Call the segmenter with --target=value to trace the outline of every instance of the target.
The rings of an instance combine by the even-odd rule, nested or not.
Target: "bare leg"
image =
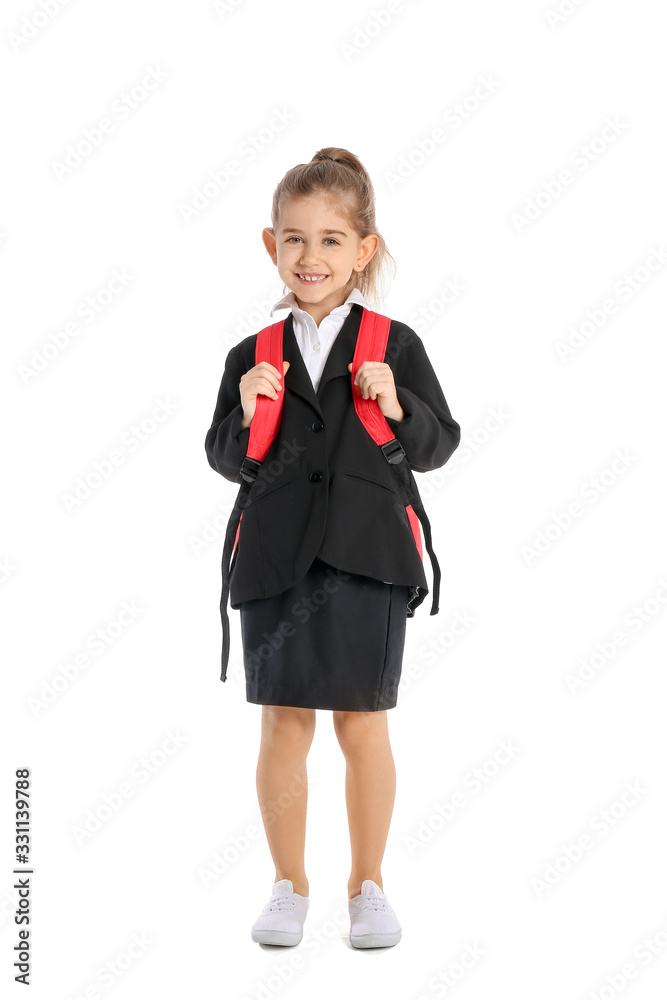
[[[289,707],[262,705],[261,741],[256,774],[257,794],[268,843],[275,866],[275,881],[285,878],[292,880],[294,892],[309,896],[309,885],[306,877],[304,862],[307,792],[306,758],[314,736],[316,716],[315,710]]]
[[[351,847],[351,872],[348,884],[348,898],[360,894],[362,880],[370,878],[383,888],[381,868],[395,798],[396,776],[394,761],[389,741],[386,710],[377,712],[333,711],[335,732],[346,760],[346,798]]]

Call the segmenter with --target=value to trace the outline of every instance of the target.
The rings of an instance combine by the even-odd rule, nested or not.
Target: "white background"
[[[3,3],[1,212],[3,488],[2,492],[3,744],[0,890],[2,979],[13,978],[14,769],[33,769],[32,996],[39,998],[181,996],[252,998],[335,995],[421,997],[658,998],[667,983],[664,643],[666,618],[664,338],[665,250],[664,40],[655,3],[592,0],[563,4],[528,2],[279,3],[31,2]],[[228,349],[263,326],[283,286],[261,242],[275,186],[289,168],[331,144],[359,155],[375,182],[378,225],[399,268],[383,310],[421,335],[464,439],[445,469],[419,478],[444,574],[439,616],[429,617],[430,598],[407,624],[403,685],[389,718],[399,786],[383,869],[384,887],[404,929],[399,946],[363,953],[349,947],[346,911],[349,848],[344,801],[344,764],[327,711],[321,711],[311,752],[307,855],[311,905],[303,943],[296,949],[259,948],[249,928],[270,893],[274,871],[261,827],[254,783],[261,709],[245,701],[238,612],[233,612],[229,679],[219,683],[221,533],[237,488],[210,469],[203,447]],[[65,498],[117,449],[124,460],[70,511]],[[114,128],[59,177],[58,164],[107,116]],[[232,159],[242,167],[226,186],[209,186],[201,209],[187,220],[183,208]],[[104,819],[82,841],[76,834],[97,811]],[[127,286],[107,295],[114,270],[129,275]],[[452,304],[442,303],[448,281],[465,288]],[[91,323],[78,310],[90,295],[99,309]],[[576,347],[562,358],[557,348],[584,326]],[[100,654],[88,642],[99,628],[110,639]],[[130,624],[116,626],[124,602],[137,609]],[[134,90],[136,107],[123,117],[115,108]],[[172,412],[157,424],[149,416],[166,399]],[[492,95],[474,97],[482,77],[494,81]],[[243,152],[252,136],[263,137],[252,160]],[[228,867],[204,884],[217,855]],[[472,622],[457,636],[450,630],[457,616]],[[467,112],[457,128],[450,112],[459,103]],[[557,175],[569,168],[571,183],[557,190]],[[277,110],[291,119],[272,130]]]

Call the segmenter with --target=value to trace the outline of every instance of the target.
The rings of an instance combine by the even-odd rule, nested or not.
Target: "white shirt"
[[[334,309],[320,321],[319,328],[311,315],[298,306],[295,294],[291,291],[273,305],[270,314],[272,318],[275,311],[282,308],[291,308],[293,317],[293,325],[295,337],[315,389],[317,390],[325,363],[334,341],[350,311],[352,304],[356,302],[370,310],[374,309],[357,288],[353,288],[344,303]]]

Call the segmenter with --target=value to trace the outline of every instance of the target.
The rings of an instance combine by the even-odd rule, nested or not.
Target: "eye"
[[[332,237],[323,239],[325,243],[330,243],[335,245],[339,245],[339,241]],[[301,238],[297,236],[294,236],[286,238],[287,243],[297,240],[300,242]]]

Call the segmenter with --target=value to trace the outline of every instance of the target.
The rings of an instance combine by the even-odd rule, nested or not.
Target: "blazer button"
[[[323,422],[321,420],[317,420],[311,425],[311,429],[315,432],[320,432],[324,427],[324,426]]]
[[[320,482],[323,478],[323,474],[319,471],[315,471],[310,474],[309,478],[312,483],[316,483]]]

